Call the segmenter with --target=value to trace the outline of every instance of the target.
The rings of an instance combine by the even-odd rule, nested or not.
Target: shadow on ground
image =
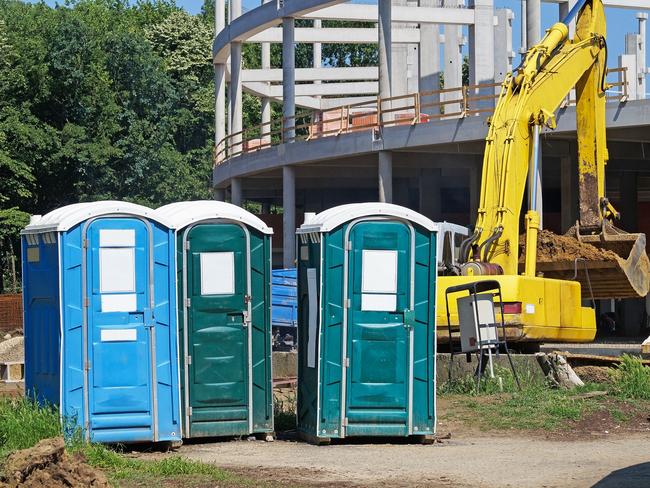
[[[650,462],[646,462],[617,470],[612,472],[604,478],[592,486],[592,488],[646,488],[650,487]]]

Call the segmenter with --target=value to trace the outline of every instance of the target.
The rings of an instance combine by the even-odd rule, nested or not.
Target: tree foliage
[[[16,247],[16,237],[31,213],[45,213],[57,207],[75,202],[105,199],[122,199],[155,206],[177,200],[209,197],[209,184],[213,138],[214,93],[210,57],[212,28],[207,16],[191,16],[174,5],[173,0],[75,0],[53,7],[14,0],[0,0],[0,260],[10,247]]]

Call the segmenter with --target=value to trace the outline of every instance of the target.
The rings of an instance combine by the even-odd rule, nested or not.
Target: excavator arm
[[[475,259],[499,265],[505,274],[518,274],[520,214],[525,188],[529,187],[529,210],[526,215],[527,241],[536,242],[539,217],[535,204],[535,184],[527,183],[536,179],[538,167],[539,136],[543,126],[555,129],[555,113],[575,86],[578,99],[577,117],[578,121],[581,203],[580,214],[588,217],[588,222],[598,228],[601,219],[600,202],[604,195],[604,169],[607,159],[605,132],[605,106],[604,83],[606,56],[606,28],[602,0],[586,1],[578,20],[575,40],[568,40],[568,26],[563,23],[554,24],[540,43],[529,51],[521,67],[504,81],[495,111],[489,122],[489,128],[484,156],[479,210],[473,242]],[[535,245],[527,247],[525,275],[535,276]]]

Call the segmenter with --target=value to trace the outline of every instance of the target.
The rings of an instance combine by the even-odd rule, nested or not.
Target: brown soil
[[[541,263],[564,261],[573,261],[577,258],[594,261],[616,261],[618,256],[613,252],[600,249],[590,244],[580,242],[576,238],[569,235],[558,235],[546,230],[541,230],[538,235],[537,254],[537,261]],[[525,234],[520,236],[520,247],[521,251],[520,262],[524,262],[525,252]]]
[[[606,384],[611,382],[611,376],[610,374],[611,368],[600,366],[576,366],[572,368],[576,374],[586,383],[601,383]]]
[[[650,405],[646,402],[640,402],[636,405],[631,403],[622,402],[611,399],[601,403],[595,407],[593,411],[587,414],[581,419],[570,424],[568,429],[547,434],[546,438],[560,440],[583,440],[596,437],[628,437],[634,435],[641,435],[650,436]]]
[[[90,487],[99,488],[108,488],[109,484],[104,473],[89,466],[84,457],[80,454],[69,455],[65,450],[63,438],[44,439],[34,447],[14,452],[8,458],[4,466],[4,476],[0,484],[1,488],[25,487],[72,488]]]

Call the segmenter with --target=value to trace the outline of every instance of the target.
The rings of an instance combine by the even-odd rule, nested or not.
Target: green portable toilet
[[[327,443],[333,438],[357,436],[417,436],[417,440],[428,441],[434,433],[436,413],[435,402],[435,369],[436,225],[429,219],[407,208],[385,203],[364,203],[339,206],[315,215],[306,215],[305,223],[298,229],[298,428],[300,435],[310,442]]]
[[[180,389],[184,437],[232,436],[273,432],[273,412],[271,358],[271,229],[254,215],[237,206],[217,201],[193,201],[175,203],[161,207],[154,212],[175,230],[179,337]]]

